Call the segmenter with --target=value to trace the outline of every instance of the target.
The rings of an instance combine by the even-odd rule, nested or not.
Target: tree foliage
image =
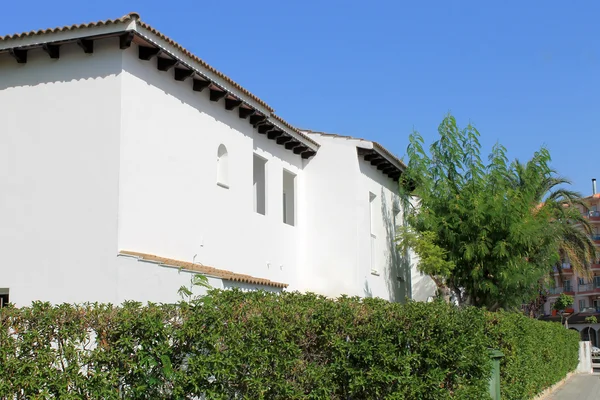
[[[576,206],[582,204],[578,194],[562,187],[570,182],[559,177],[550,166],[551,157],[547,149],[542,147],[527,163],[509,162],[506,149],[499,144],[495,145],[486,160],[482,159],[478,131],[472,124],[460,130],[453,115],[448,115],[438,127],[439,137],[426,151],[423,137],[417,131],[411,134],[408,149],[409,163],[401,181],[401,191],[407,206],[411,197],[417,199],[417,207],[408,207],[407,217],[408,227],[400,232],[399,239],[400,246],[413,248],[419,258],[418,266],[420,270],[432,276],[441,290],[451,292],[459,302],[495,309],[529,303],[536,297],[553,267],[561,265],[561,260],[567,258],[576,270],[587,272],[596,256],[595,247],[589,236],[591,228]]]
[[[572,306],[574,301],[573,297],[565,294],[566,293],[561,293],[559,297],[556,300],[553,306],[554,310],[560,311],[564,310]]]

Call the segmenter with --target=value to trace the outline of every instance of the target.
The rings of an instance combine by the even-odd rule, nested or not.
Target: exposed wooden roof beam
[[[158,56],[162,49],[156,48],[141,46],[139,46],[139,50],[138,51],[139,55],[139,59],[148,61],[149,60],[155,56]]]
[[[239,118],[244,119],[245,119],[252,115],[256,112],[255,110],[244,107],[240,107],[239,110]]]
[[[11,48],[13,49],[9,49],[9,53],[17,62],[18,63],[23,64],[27,62],[27,50],[15,48]]]
[[[227,95],[227,93],[228,92],[210,88],[210,101],[217,102],[221,99]]]
[[[59,53],[60,45],[48,44],[43,44],[42,49],[53,59],[59,59]]]
[[[201,92],[210,85],[210,83],[212,82],[203,80],[197,79],[193,79],[193,90],[197,92]]]
[[[296,147],[301,145],[300,141],[292,140],[285,144],[285,148],[289,150],[290,150]]]
[[[283,135],[283,131],[279,130],[276,128],[273,129],[266,133],[268,138],[269,139],[273,140]]]
[[[119,36],[120,42],[120,49],[126,49],[130,47],[133,39],[134,37],[134,32],[130,31],[123,34]]]
[[[385,162],[386,162],[386,160],[382,158],[375,158],[370,161],[371,165],[376,166],[377,166]]]
[[[364,159],[367,161],[371,161],[373,159],[380,157],[377,153],[371,153],[364,155]]]
[[[383,172],[381,173],[388,174],[398,169],[396,167],[392,165],[389,165],[381,171]]]
[[[157,60],[157,69],[161,71],[167,71],[176,65],[178,62],[177,60],[168,58],[164,58],[158,57]]]
[[[235,109],[235,108],[240,106],[242,103],[242,101],[238,99],[225,98],[225,108],[230,111]]]
[[[300,154],[309,149],[308,147],[304,145],[299,145],[301,146],[296,146],[293,150],[294,153],[296,154]]]
[[[250,121],[249,119],[250,124],[256,127],[259,122],[263,122],[266,118],[266,116],[258,114],[253,114],[255,115],[250,116]]]
[[[177,66],[174,70],[174,79],[177,81],[184,81],[188,78],[194,75],[194,71],[182,68],[177,68]]]
[[[77,45],[83,49],[84,53],[88,54],[92,54],[94,50],[94,41],[89,39],[78,39],[77,41]]]
[[[257,129],[259,134],[265,134],[275,127],[274,126],[274,125],[273,125],[266,122],[260,124]]]
[[[309,151],[304,151],[301,155],[301,156],[303,159],[307,159],[315,155],[317,153],[313,150],[307,150]]]
[[[391,166],[391,164],[389,162],[385,161],[377,165],[377,169],[382,171],[387,168]]]
[[[292,137],[290,136],[284,135],[286,136],[281,136],[276,139],[276,143],[280,145],[282,145],[292,140]]]

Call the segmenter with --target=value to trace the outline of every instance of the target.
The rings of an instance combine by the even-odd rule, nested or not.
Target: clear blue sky
[[[435,137],[437,126],[447,111],[453,112],[462,126],[472,121],[482,133],[482,143],[486,151],[497,141],[508,147],[510,158],[528,159],[539,146],[546,145],[553,155],[553,165],[562,174],[572,179],[577,190],[589,195],[592,177],[600,178],[599,158],[600,64],[600,2],[594,1],[374,1],[367,2],[327,0],[281,1],[138,1],[34,1],[3,1],[0,13],[0,34],[4,34],[117,17],[132,11],[140,13],[143,20],[160,30],[270,104],[280,116],[298,127],[363,137],[378,141],[400,156],[405,154],[408,136],[414,127],[430,141]]]

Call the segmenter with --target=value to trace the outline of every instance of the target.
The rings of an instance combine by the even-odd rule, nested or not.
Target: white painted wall
[[[28,304],[31,300],[40,299],[56,302],[79,302],[87,300],[114,301],[116,297],[115,268],[118,198],[121,62],[117,38],[96,43],[94,55],[87,55],[76,45],[61,46],[61,59],[53,60],[41,50],[29,51],[27,64],[19,64],[7,54],[0,55],[0,114],[2,118],[0,134],[0,252],[4,264],[0,269],[0,287],[10,288],[10,300],[18,305]]]
[[[303,233],[305,237],[307,250],[300,285],[303,289],[334,296],[344,294],[381,297],[393,301],[401,301],[410,296],[411,269],[414,276],[414,265],[411,261],[411,255],[406,256],[397,251],[395,245],[396,225],[401,223],[402,208],[399,201],[397,184],[357,155],[357,147],[362,145],[360,140],[311,134],[321,145],[319,153],[304,167],[306,220]],[[370,193],[376,194],[373,226],[375,255],[372,259],[371,242]],[[427,291],[424,287],[418,293]]]
[[[226,111],[222,102],[210,102],[208,90],[200,93],[192,91],[192,81],[178,82],[173,79],[173,71],[161,72],[156,69],[156,60],[144,61],[137,59],[137,48],[133,47],[124,54],[122,84],[121,157],[118,247],[122,249],[148,253],[190,262],[194,261],[219,268],[287,283],[294,289],[298,264],[298,233],[302,220],[295,226],[284,224],[282,214],[283,168],[297,175],[296,182],[299,192],[303,191],[302,159],[259,133],[245,120],[239,118],[237,111]],[[253,153],[266,159],[266,216],[253,211]],[[217,151],[220,144],[227,146],[229,162],[229,190],[217,185]]]

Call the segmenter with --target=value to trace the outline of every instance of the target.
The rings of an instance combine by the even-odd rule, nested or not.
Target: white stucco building
[[[199,272],[207,275],[212,286],[222,288],[237,286],[251,289],[312,291],[330,296],[345,294],[401,300],[408,296],[423,301],[434,292],[434,283],[414,270],[409,256],[398,254],[393,243],[395,227],[401,220],[397,181],[405,165],[385,149],[372,141],[298,130],[276,115],[267,104],[144,22],[134,13],[119,19],[0,37],[0,247],[4,263],[0,271],[0,297],[21,306],[38,299],[54,302],[100,301],[118,303],[124,300],[174,301],[180,285],[189,285],[191,274]]]

